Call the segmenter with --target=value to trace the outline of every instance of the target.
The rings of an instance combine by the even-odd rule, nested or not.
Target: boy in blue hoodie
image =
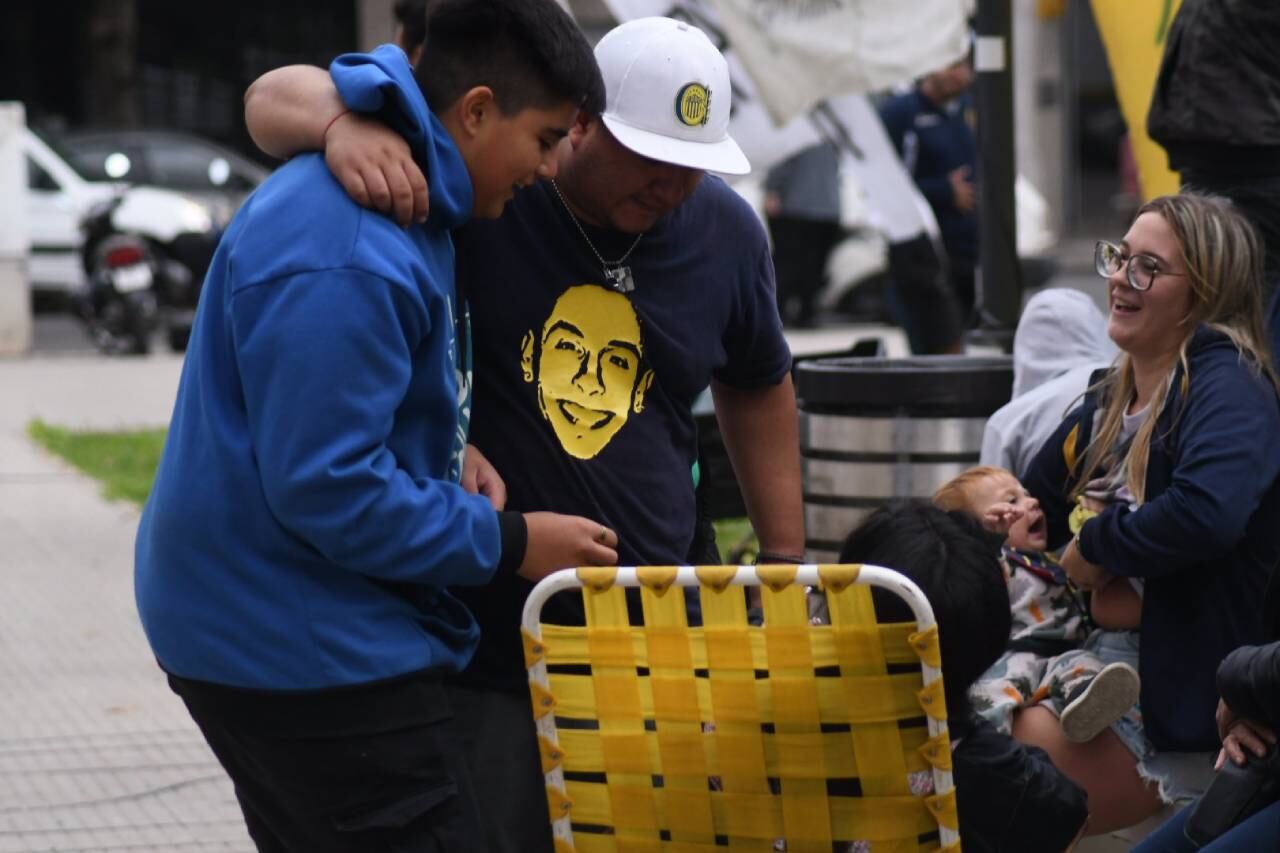
[[[496,218],[517,187],[555,176],[554,150],[580,109],[601,110],[603,85],[588,42],[555,0],[444,0],[434,11],[417,76],[396,47],[336,59],[331,72],[345,102],[376,114],[401,133],[430,182],[431,214],[407,229],[352,202],[317,155],[297,156],[263,184],[233,220],[217,251],[205,285],[160,468],[139,529],[136,547],[136,597],[143,624],[158,660],[233,781],[251,836],[263,851],[469,850],[478,848],[479,821],[440,679],[467,664],[479,638],[475,620],[445,587],[483,584],[505,572],[535,580],[556,567],[616,563],[614,532],[583,517],[502,512],[503,495],[490,467],[467,447],[471,357],[465,294],[455,293],[451,230],[473,215]]]

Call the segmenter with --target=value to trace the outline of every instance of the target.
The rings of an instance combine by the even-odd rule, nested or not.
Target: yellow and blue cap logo
[[[709,108],[711,93],[709,88],[699,83],[693,82],[684,85],[677,94],[675,102],[675,108],[676,116],[682,124],[691,127],[697,127],[706,125],[709,117]]]

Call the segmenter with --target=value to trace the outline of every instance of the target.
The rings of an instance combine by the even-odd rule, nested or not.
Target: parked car
[[[31,245],[29,270],[32,287],[36,294],[69,296],[83,292],[87,285],[82,251],[84,239],[80,224],[93,207],[118,195],[123,197],[115,213],[114,222],[119,229],[145,238],[158,255],[185,263],[195,281],[202,281],[217,239],[230,214],[194,196],[171,190],[112,181],[95,181],[80,172],[54,146],[31,130],[23,129],[21,143],[28,171],[28,222]]]
[[[216,143],[188,133],[164,130],[133,130],[115,131],[94,129],[59,134],[53,142],[77,171],[88,180],[98,182],[125,182],[179,191],[213,207],[215,219],[227,221],[246,197],[270,174],[268,169]]]

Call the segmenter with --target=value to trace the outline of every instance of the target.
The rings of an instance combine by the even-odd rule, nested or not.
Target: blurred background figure
[[[808,328],[816,325],[815,302],[824,286],[828,256],[841,237],[840,214],[841,206],[838,152],[834,145],[824,142],[802,149],[771,169],[765,180],[765,209],[767,223],[772,240],[779,313],[785,325]]]
[[[393,9],[396,22],[393,38],[394,42],[408,55],[411,64],[416,66],[421,53],[426,34],[426,27],[425,23],[428,0],[396,0]]]
[[[1276,296],[1280,279],[1280,18],[1272,5],[1243,0],[1184,0],[1171,26],[1147,117],[1147,133],[1167,151],[1169,169],[1178,172],[1185,187],[1226,197],[1250,220],[1264,242],[1265,305],[1268,337],[1274,356],[1280,349],[1280,303]]]
[[[972,67],[967,57],[939,71],[927,75],[909,92],[889,98],[880,108],[881,118],[904,163],[931,207],[937,220],[947,258],[948,276],[963,315],[969,318],[973,315],[978,242],[977,195],[974,181],[976,173],[976,144],[973,127],[973,103],[968,91],[974,79]]]

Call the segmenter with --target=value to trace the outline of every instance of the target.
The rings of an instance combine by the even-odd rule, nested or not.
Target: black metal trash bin
[[[928,497],[944,482],[978,462],[986,418],[1011,398],[1013,376],[1012,357],[925,356],[899,359],[871,358],[841,358],[810,361],[797,366],[807,557],[817,562],[834,561],[845,535],[872,510],[895,498]]]

